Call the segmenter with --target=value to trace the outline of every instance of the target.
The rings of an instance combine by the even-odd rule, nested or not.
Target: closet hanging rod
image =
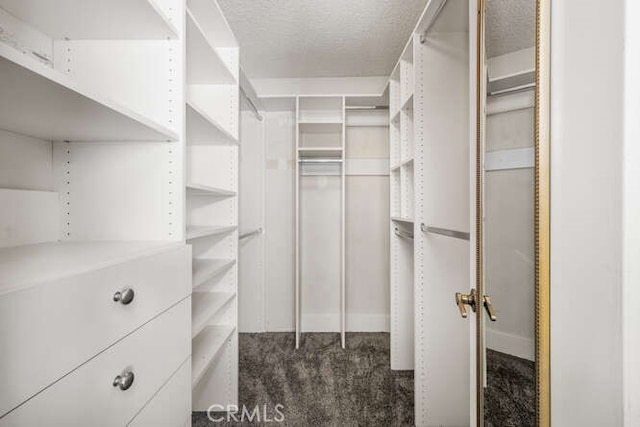
[[[454,230],[442,228],[427,226],[423,223],[421,225],[421,231],[427,233],[437,234],[469,241],[470,239],[470,233]]]
[[[239,240],[241,240],[250,237],[254,235],[261,234],[263,231],[262,227],[259,228],[250,232],[245,233],[239,236]]]
[[[390,106],[346,106],[345,109],[351,111],[365,111],[384,110],[388,110]]]
[[[436,21],[439,15],[445,6],[447,2],[447,0],[441,0],[441,3],[437,8],[434,14],[429,20],[424,31],[420,34],[420,43],[423,44],[426,42],[426,37],[428,32]]]
[[[399,230],[398,228],[395,228],[395,232],[396,236],[403,238],[412,239],[414,239],[414,236],[411,234],[407,232]]]
[[[261,121],[263,120],[263,117],[251,99],[245,92],[241,86],[240,88],[240,92],[246,100],[248,103],[250,107],[254,112],[258,120]]]
[[[528,84],[522,85],[496,91],[490,92],[488,94],[489,97],[505,95],[516,93],[524,91],[531,89],[535,89],[536,85],[535,83],[530,83]]]
[[[301,163],[342,163],[343,161],[342,159],[322,158],[304,158],[297,160]]]

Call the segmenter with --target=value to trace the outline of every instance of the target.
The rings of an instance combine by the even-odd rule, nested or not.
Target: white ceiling
[[[241,46],[241,63],[246,74],[250,78],[386,76],[390,74],[425,6],[426,0],[219,0],[220,5]]]
[[[535,42],[535,0],[487,0],[486,7],[486,43],[487,57],[491,58],[497,56],[534,46]]]

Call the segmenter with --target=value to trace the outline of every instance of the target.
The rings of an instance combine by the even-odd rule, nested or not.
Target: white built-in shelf
[[[233,73],[221,54],[224,48],[217,48],[213,46],[203,31],[198,20],[194,16],[191,11],[187,9],[186,27],[187,31],[187,80],[188,84],[236,84],[237,80]]]
[[[178,141],[178,133],[96,92],[92,89],[8,46],[0,44],[0,128],[11,131],[47,140],[90,141],[116,142],[121,141]]]
[[[235,329],[233,326],[221,325],[223,326],[208,326],[192,341],[192,387],[195,387],[203,377],[205,373],[215,360],[229,337],[231,336]]]
[[[153,0],[41,0],[0,0],[0,7],[29,25],[55,39],[87,40],[156,39],[176,38],[176,28],[158,7]]]
[[[399,120],[401,109],[399,109],[392,112],[391,115],[390,123],[399,125]]]
[[[336,158],[340,158],[343,151],[341,147],[299,147],[298,150],[299,157],[317,157]]]
[[[66,242],[52,242],[17,246],[0,249],[0,294],[6,293],[80,274],[114,265],[141,257],[166,251],[181,245],[181,243],[172,242],[126,241],[94,241],[90,242],[74,241]]]
[[[194,289],[208,281],[208,280],[217,276],[229,269],[236,263],[236,259],[216,259],[196,258],[192,260],[192,285]]]
[[[342,121],[335,121],[329,120],[325,121],[319,120],[307,120],[303,121],[298,121],[299,126],[300,130],[304,132],[315,133],[334,133],[342,131],[343,123]]]
[[[413,101],[414,97],[412,92],[404,101],[402,104],[401,110],[408,110],[406,109],[412,110],[413,108]]]
[[[237,226],[187,226],[187,240],[189,240],[221,234],[228,233],[236,230]]]
[[[226,190],[204,185],[191,183],[186,185],[188,195],[193,196],[223,197],[232,197],[238,194],[234,191]]]
[[[412,157],[410,158],[405,159],[401,162],[400,166],[404,167],[405,166],[413,166],[414,158]]]
[[[233,135],[212,117],[193,103],[187,100],[186,109],[186,126],[187,144],[238,144],[238,138]]]
[[[201,31],[205,34],[210,44],[214,47],[238,47],[238,43],[226,19],[219,6],[217,1],[207,0],[187,0],[187,7],[200,26]]]
[[[235,293],[227,292],[194,292],[192,295],[192,337],[196,337],[205,327],[210,320],[229,302],[235,297]]]
[[[390,171],[393,172],[397,171],[401,168],[401,164],[395,164],[390,167]]]
[[[395,222],[400,222],[413,224],[414,220],[410,218],[401,217],[397,216],[391,216],[391,220]]]

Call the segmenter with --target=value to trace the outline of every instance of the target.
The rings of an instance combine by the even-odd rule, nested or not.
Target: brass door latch
[[[477,302],[477,295],[475,289],[471,289],[470,294],[455,293],[455,302],[459,309],[460,313],[463,318],[468,318],[468,313],[466,307],[468,304],[475,313]],[[497,317],[489,296],[485,294],[482,299],[483,301],[483,305],[491,321],[496,321]]]

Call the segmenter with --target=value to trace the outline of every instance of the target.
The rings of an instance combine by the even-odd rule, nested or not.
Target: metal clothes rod
[[[395,232],[396,236],[403,238],[412,239],[413,241],[414,237],[412,234],[402,231],[397,228],[395,228]]]
[[[298,161],[301,163],[341,163],[344,161],[341,159],[321,158],[309,158],[305,159],[299,159]]]
[[[436,21],[439,15],[444,8],[447,2],[447,0],[443,0],[435,12],[433,16],[423,32],[420,36],[420,43],[423,44],[426,42],[426,37],[428,32]]]
[[[345,109],[351,111],[365,111],[384,110],[389,110],[389,106],[346,106]]]
[[[261,121],[263,120],[263,117],[253,102],[240,86],[240,92],[244,97],[247,101],[249,105],[254,112],[258,120]]]
[[[427,226],[423,223],[421,225],[421,231],[425,232],[442,235],[444,236],[456,238],[469,241],[470,239],[470,233],[453,230],[442,228]]]
[[[239,236],[239,240],[241,240],[252,236],[257,234],[261,234],[263,231],[262,227],[250,232],[248,232]]]
[[[527,84],[510,88],[496,91],[487,93],[489,97],[504,95],[520,92],[535,88],[537,84],[533,83],[528,83],[530,84]]]

